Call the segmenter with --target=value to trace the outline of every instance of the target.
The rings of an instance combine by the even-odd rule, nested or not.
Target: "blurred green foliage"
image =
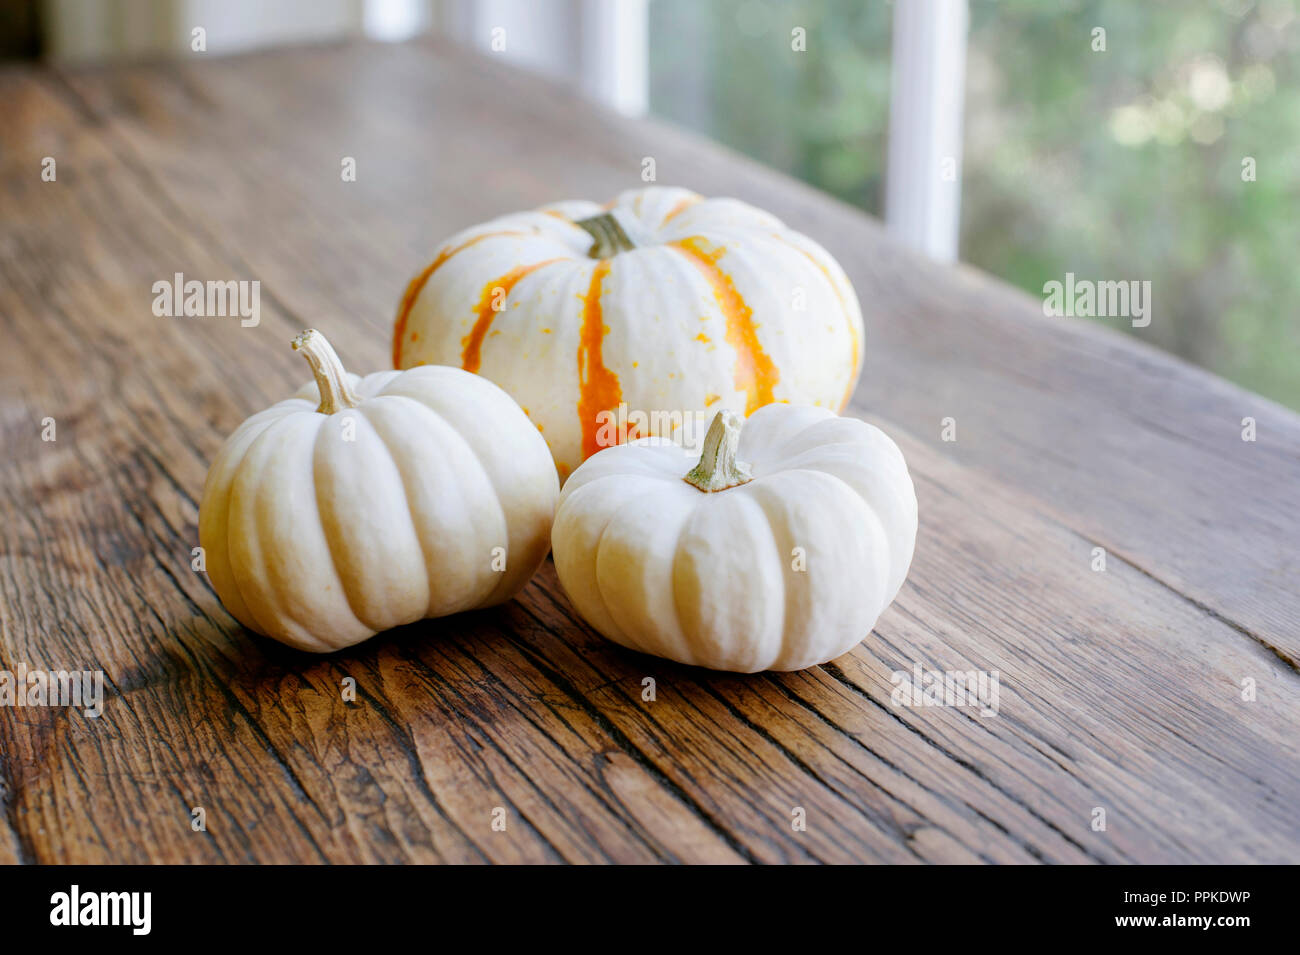
[[[1044,283],[1065,277],[1151,280],[1153,324],[1135,330],[1123,319],[1099,319],[1292,407],[1300,408],[1300,121],[1300,11],[1293,0],[971,0],[964,148],[961,257],[1041,297]],[[887,149],[892,5],[881,0],[657,0],[650,6],[653,110],[879,215]],[[806,53],[791,50],[791,29],[806,30]],[[1105,29],[1105,51],[1094,50],[1097,27]],[[1254,181],[1244,179],[1246,159],[1253,160]]]

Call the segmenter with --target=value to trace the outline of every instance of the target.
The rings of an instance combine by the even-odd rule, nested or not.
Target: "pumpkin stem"
[[[685,481],[703,492],[714,492],[745,484],[753,479],[748,465],[737,460],[736,456],[743,420],[732,411],[722,410],[716,414],[706,435],[699,463],[684,477]]]
[[[320,395],[320,403],[316,412],[324,414],[332,414],[344,409],[356,407],[361,401],[351,387],[342,363],[324,335],[313,329],[307,329],[292,340],[292,347],[303,354],[310,366],[316,381]]]
[[[608,259],[622,251],[631,251],[637,248],[612,212],[606,212],[582,220],[578,220],[574,224],[585,230],[593,237],[594,241],[589,253],[590,257],[598,259]]]

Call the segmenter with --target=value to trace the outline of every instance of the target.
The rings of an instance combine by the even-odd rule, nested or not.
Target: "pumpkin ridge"
[[[358,603],[349,584],[348,576],[341,572],[337,551],[343,546],[336,528],[333,534],[327,527],[321,509],[319,490],[324,461],[322,437],[327,431],[323,420],[311,442],[312,459],[311,464],[312,479],[310,485],[314,503],[313,509],[321,526],[322,534],[326,544],[325,551],[329,558],[341,594],[354,618],[373,635],[380,631],[370,621],[363,619],[358,609]],[[358,412],[357,417],[362,419],[374,430],[368,419]]]
[[[481,365],[481,349],[491,325],[499,311],[494,305],[497,289],[502,289],[502,307],[500,311],[504,310],[505,302],[513,288],[522,278],[544,266],[557,262],[561,258],[551,258],[540,262],[516,267],[498,278],[488,282],[485,286],[475,309],[477,317],[470,333],[462,339],[462,369],[476,374]]]
[[[795,468],[789,468],[790,472],[809,472],[824,476],[839,484],[855,499],[863,504],[865,511],[872,519],[874,528],[885,542],[885,563],[882,593],[887,596],[888,603],[892,603],[902,585],[902,581],[890,594],[890,588],[898,562],[898,558],[892,547],[888,545],[889,534],[875,502],[871,500],[841,475],[819,467],[803,465]]]
[[[687,209],[692,207],[703,201],[703,197],[699,195],[688,195],[678,200],[659,223],[661,228]]]
[[[308,409],[304,412],[318,421],[317,430],[310,441],[313,452],[313,480],[309,482],[313,503],[309,510],[319,516],[319,501],[317,496],[315,480],[315,445],[328,417],[319,415],[316,411]],[[282,424],[292,419],[298,412],[292,412],[270,423],[249,447],[244,458],[251,454],[256,446],[264,442],[272,443],[270,436]],[[263,489],[265,468],[275,460],[275,455],[269,455],[258,464],[258,468],[248,480],[250,485],[260,493]],[[266,546],[262,538],[260,521],[253,521],[252,537],[255,542],[263,567],[268,563]],[[271,598],[270,602],[285,606],[282,582],[277,579],[276,585],[267,585],[261,597]],[[329,648],[299,620],[290,618],[292,623],[316,642],[320,649],[312,652],[326,652]],[[361,626],[371,629],[357,614],[350,601],[348,601],[349,612]],[[346,590],[342,589],[342,581],[331,551],[331,563],[346,601]],[[261,632],[272,636],[277,628],[268,628],[258,619]],[[256,495],[251,505],[255,515],[260,507],[260,502]],[[235,583],[242,599],[243,591],[236,575]],[[322,522],[322,535],[328,541]],[[250,613],[257,619],[256,613],[250,608]]]
[[[654,633],[638,625],[628,626],[626,611],[616,615],[610,608],[616,602],[606,596],[604,588],[597,584],[597,590],[607,616],[628,640],[636,645],[633,649],[656,656],[664,656],[666,650],[680,655],[690,653],[690,638],[681,622],[674,593],[671,607],[673,627]],[[617,476],[608,475],[591,483],[597,484],[612,477],[621,487],[616,493],[622,494],[633,488],[642,504],[637,508],[645,513],[660,515],[667,513],[662,503],[681,493],[676,482],[662,474],[647,473],[626,481]],[[618,522],[625,520],[630,512],[621,508],[613,511],[610,519],[604,526],[598,539],[595,567],[599,566],[599,560],[608,535]],[[682,530],[689,522],[694,511],[688,509],[676,515],[677,527],[667,540],[671,541],[671,552],[675,554],[680,542]],[[653,601],[660,592],[647,588],[644,577],[634,585],[640,595],[647,598],[647,603]],[[675,590],[671,567],[668,573],[668,590]],[[639,640],[626,635],[635,631],[649,639]],[[662,529],[663,521],[656,516],[656,522]]]
[[[593,589],[601,603],[607,617],[625,641],[624,646],[637,652],[648,653],[643,644],[635,635],[630,635],[628,630],[620,626],[619,622],[610,609],[609,603],[599,583],[599,568],[600,554],[606,535],[619,518],[619,514],[616,510],[611,513],[609,518],[595,537],[595,545],[593,549],[594,557],[592,562],[594,585]]]
[[[857,502],[861,507],[860,513],[867,519],[874,539],[883,542],[883,564],[874,567],[884,608],[888,608],[893,602],[902,586],[902,579],[896,587],[891,589],[891,583],[900,559],[890,544],[890,535],[880,511],[861,491],[843,477],[828,470],[805,466],[791,469],[788,473],[812,473],[828,479],[847,493],[848,499]],[[904,578],[908,567],[904,569]],[[857,642],[845,650],[851,649]]]
[[[683,546],[685,538],[691,534],[703,538],[710,537],[698,527],[698,523],[705,520],[710,508],[722,506],[747,512],[751,518],[744,523],[761,527],[764,541],[749,551],[753,573],[757,574],[757,562],[766,560],[765,555],[770,554],[776,557],[776,576],[782,586],[771,593],[779,592],[781,603],[780,616],[783,622],[788,616],[788,603],[779,545],[763,504],[755,492],[754,481],[736,488],[737,493],[727,498],[724,505],[722,499],[711,496],[697,500],[679,531],[672,555],[673,591],[674,609],[692,647],[702,641],[699,632],[686,630],[681,610],[682,598],[679,591],[678,568],[683,561],[699,559],[686,553]],[[762,639],[767,633],[750,633],[742,646],[728,645],[728,664],[722,668],[713,662],[703,664],[692,650],[690,660],[682,661],[694,665],[737,672],[756,673],[771,667],[755,664],[763,662],[762,651],[766,648]],[[783,652],[784,643],[782,639],[774,649],[777,655]],[[767,539],[773,543],[769,551],[766,545]]]
[[[617,632],[618,637],[611,636],[602,629],[595,628],[609,639],[630,649],[637,649],[624,642],[625,637],[617,621],[609,611],[609,604],[597,579],[597,562],[600,541],[617,516],[617,511],[611,511],[600,526],[599,533],[587,534],[587,539],[592,542],[593,555],[592,560],[592,584],[591,591],[610,625]],[[597,487],[611,475],[599,476],[569,492],[563,492],[565,501],[601,493],[587,489]],[[557,502],[556,513],[557,524],[561,511],[561,506]],[[589,622],[589,618],[584,614],[580,614],[584,620]],[[557,563],[556,571],[558,576],[560,567]]]
[[[854,497],[862,502],[880,525],[886,540],[890,538],[880,513],[885,509],[878,499],[874,500],[837,470],[848,470],[859,466],[864,473],[880,470],[853,459],[857,455],[851,455],[848,461],[833,460],[817,462],[816,457],[837,449],[860,450],[863,443],[847,440],[818,444],[792,454],[786,450],[795,438],[791,438],[782,445],[780,453],[786,458],[787,466],[775,473],[813,473],[828,477],[843,485]],[[891,603],[905,581],[908,567],[903,567],[903,575],[891,592],[890,586],[900,565],[899,557],[890,546],[886,555],[888,567],[885,590]],[[888,436],[868,422],[854,418],[826,419],[852,422],[873,430],[888,441]],[[906,462],[897,446],[892,447],[899,453],[895,463],[906,469]],[[799,437],[818,425],[815,424],[793,436]],[[882,454],[889,454],[887,447],[880,449]],[[804,461],[806,456],[812,456],[814,460]],[[907,558],[910,566],[911,553]]]
[[[686,512],[678,527],[672,542],[669,572],[670,585],[671,609],[677,631],[684,637],[685,645],[677,648],[680,655],[679,659],[694,659],[692,646],[698,639],[698,633],[688,628],[682,610],[682,603],[677,566],[681,556],[682,539],[703,504],[698,503]]]
[[[794,615],[798,604],[790,599],[793,587],[809,584],[808,573],[790,575],[786,545],[794,543],[800,538],[796,527],[790,519],[799,515],[783,504],[779,493],[774,493],[771,483],[751,487],[751,498],[760,508],[766,524],[772,532],[774,547],[772,552],[777,560],[783,582],[784,612],[784,633],[789,634],[801,624],[806,627],[806,621],[800,621]],[[873,534],[885,541],[886,561],[893,561],[892,551],[888,544],[888,536],[875,509],[853,486],[837,475],[815,468],[802,466],[776,469],[769,477],[811,475],[817,480],[825,479],[861,506],[861,515],[871,518]],[[780,672],[792,670],[790,658],[795,648],[783,640],[779,654],[765,668]],[[776,525],[779,519],[780,534]],[[885,575],[886,587],[889,576]]]
[[[399,306],[394,329],[393,348],[393,364],[395,369],[400,369],[402,345],[410,313],[420,293],[434,273],[439,268],[449,259],[465,249],[487,238],[508,235],[526,235],[530,233],[516,230],[504,230],[481,233],[456,246],[444,248],[427,267],[409,282]]]
[[[777,669],[776,665],[788,657],[790,650],[788,635],[795,617],[796,606],[791,597],[791,581],[786,572],[789,564],[783,544],[792,542],[795,536],[788,522],[782,521],[782,526],[779,530],[773,519],[775,508],[768,507],[772,500],[769,488],[762,482],[751,482],[746,493],[737,496],[738,500],[751,504],[761,518],[759,523],[766,531],[772,547],[755,550],[755,560],[767,560],[763,555],[769,555],[774,561],[780,583],[782,632],[781,638],[777,643],[775,655],[766,661],[763,670]],[[781,540],[782,535],[787,538],[785,542]]]
[[[852,319],[852,314],[844,295],[825,264],[817,260],[808,250],[777,233],[772,233],[772,237],[801,253],[820,270],[827,280],[846,317],[851,344],[852,370],[848,387],[840,403],[839,412],[843,412],[848,405],[857,384],[861,369],[860,364],[861,345],[857,325]]]
[[[257,617],[242,591],[235,569],[236,564],[230,555],[232,536],[229,532],[231,507],[235,484],[252,448],[260,441],[266,431],[297,409],[292,409],[281,415],[267,420],[242,450],[237,460],[231,461],[219,458],[213,464],[223,464],[222,475],[224,482],[221,511],[218,515],[224,553],[220,557],[225,561],[225,573],[235,591],[239,606],[253,623],[249,628],[262,633],[266,633],[266,628]],[[244,620],[228,608],[229,612],[247,626]],[[207,496],[206,481],[203,497]],[[203,522],[200,513],[200,528]]]
[[[725,246],[705,249],[705,240],[697,235],[672,242],[667,245],[681,252],[701,273],[709,283],[725,321],[725,339],[737,353],[734,381],[737,389],[746,393],[745,415],[749,416],[759,408],[774,401],[773,387],[780,381],[780,373],[772,359],[762,348],[753,319],[752,309],[746,304],[730,277],[718,267],[717,262],[726,252]]]
[[[623,399],[620,380],[603,363],[603,341],[605,329],[601,299],[604,279],[610,270],[609,260],[602,260],[596,265],[584,303],[577,355],[579,386],[579,398],[577,410],[582,438],[582,455],[584,460],[599,451],[597,417],[600,412],[617,408]]]
[[[415,513],[407,473],[391,447],[390,436],[384,429],[385,423],[382,419],[378,422],[367,413],[367,407],[357,408],[358,414],[363,416],[378,438],[380,444],[391,461],[401,487],[407,515],[413,528],[421,557],[428,594],[425,604],[424,613],[416,620],[428,617],[435,593],[434,582],[432,578],[430,556],[431,546],[423,530],[424,526]],[[402,395],[385,395],[381,397],[405,399],[435,414],[428,406]],[[397,624],[398,626],[415,621],[413,620]],[[367,406],[373,411],[374,404]]]

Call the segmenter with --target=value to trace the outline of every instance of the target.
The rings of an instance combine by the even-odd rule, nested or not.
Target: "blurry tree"
[[[1300,184],[1300,17],[1296,0],[972,0],[968,58],[961,257],[1041,297],[1043,284],[1072,272],[1079,278],[1152,280],[1153,324],[1140,330],[1119,319],[1100,319],[1293,407],[1300,408]],[[855,0],[656,0],[651,6],[652,105],[658,112],[880,215],[889,101],[890,3]],[[791,29],[806,30],[806,53],[791,50]],[[1094,50],[1097,27],[1105,29],[1105,51]]]

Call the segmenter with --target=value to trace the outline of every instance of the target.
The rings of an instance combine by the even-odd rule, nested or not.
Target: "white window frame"
[[[892,81],[885,205],[886,226],[904,243],[940,261],[951,262],[957,259],[960,216],[963,111],[969,10],[967,0],[905,0],[894,4],[891,77]]]

